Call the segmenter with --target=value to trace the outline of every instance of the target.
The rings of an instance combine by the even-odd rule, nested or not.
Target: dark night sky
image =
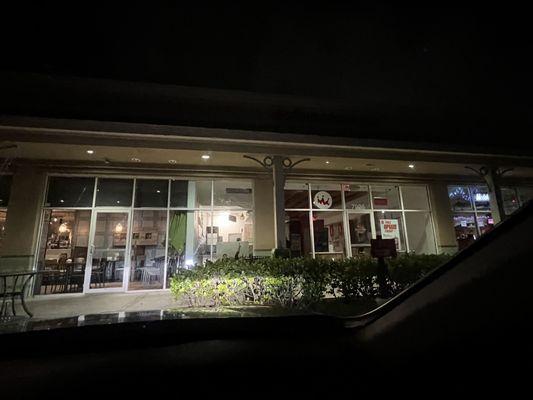
[[[476,140],[482,140],[484,126],[495,126],[521,134],[531,131],[530,101],[531,47],[527,13],[521,9],[445,7],[417,7],[378,5],[374,2],[310,4],[306,2],[253,4],[246,6],[232,2],[223,6],[199,2],[186,6],[171,3],[155,6],[149,1],[144,6],[100,7],[91,2],[83,7],[72,1],[69,9],[64,6],[25,6],[3,13],[2,34],[4,41],[0,69],[4,71],[22,71],[82,77],[92,77],[237,90],[339,100],[355,106],[362,111],[401,114],[458,125],[465,124],[475,130]]]

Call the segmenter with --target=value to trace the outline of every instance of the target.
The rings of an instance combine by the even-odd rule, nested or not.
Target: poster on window
[[[380,219],[380,227],[381,235],[383,239],[395,239],[396,245],[397,250],[401,250],[400,234],[399,225],[399,220],[395,219]]]

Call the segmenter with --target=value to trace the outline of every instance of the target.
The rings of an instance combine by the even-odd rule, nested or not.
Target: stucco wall
[[[33,263],[33,257],[35,252],[40,220],[41,207],[45,190],[46,180],[46,174],[42,171],[38,170],[31,166],[19,166],[14,174],[11,191],[6,222],[5,235],[0,253],[2,257],[2,264],[1,268],[15,268],[26,269],[31,267]]]
[[[274,205],[273,196],[273,182],[270,177],[265,179],[255,179],[253,191],[255,212],[254,215],[254,253],[257,255],[270,254],[271,249],[275,247]]]
[[[448,196],[447,184],[438,182],[440,183],[433,183],[429,185],[430,197],[432,208],[435,226],[437,245],[437,249],[439,253],[447,253],[454,254],[457,250],[457,245],[454,227],[453,224],[453,217]]]

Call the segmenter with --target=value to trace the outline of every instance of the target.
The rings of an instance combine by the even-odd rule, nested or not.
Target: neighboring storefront
[[[113,290],[140,290],[169,288],[169,278],[178,268],[224,257],[247,257],[253,254],[253,193],[251,180],[169,179],[137,177],[119,177],[51,176],[48,181],[48,188],[44,203],[37,266],[39,270],[66,270],[70,272],[68,289],[64,287],[63,277],[47,274],[37,290],[39,294],[63,292],[93,292]]]
[[[448,188],[448,193],[453,214],[453,219],[456,238],[459,250],[461,250],[466,247],[474,241],[481,235],[493,229],[495,222],[492,214],[489,190],[486,185],[450,185]],[[523,187],[502,187],[502,192],[503,208],[507,217],[522,206],[527,201],[533,198],[533,188]]]
[[[285,188],[286,242],[293,256],[307,256],[335,258],[354,257],[361,254],[370,255],[370,240],[378,235],[395,240],[398,252],[407,252],[433,254],[437,252],[434,227],[427,186],[412,184],[399,185],[382,183],[368,184],[355,183],[331,184],[316,182],[307,183],[288,181]]]

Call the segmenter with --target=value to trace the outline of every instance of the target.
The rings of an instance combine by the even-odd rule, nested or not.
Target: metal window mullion
[[[93,178],[95,179],[94,183],[95,183],[93,191],[92,207],[93,211],[96,206],[96,199],[98,186],[99,178],[97,177]]]
[[[400,204],[402,211],[401,210],[402,219],[402,223],[404,230],[405,242],[406,248],[406,252],[409,253],[410,249],[408,237],[406,221],[404,207],[403,199],[402,186],[398,185],[399,194],[400,200]],[[401,240],[400,243],[401,245]]]
[[[375,220],[375,212],[373,202],[373,195],[372,186],[370,183],[366,185],[368,187],[370,206],[371,222],[372,234],[372,238],[375,239],[377,238],[377,232]]]
[[[344,189],[345,185],[341,183],[341,197],[343,220],[344,229],[345,253],[347,257],[351,258],[352,256],[351,243],[351,239],[349,225],[349,220],[347,211],[346,207],[345,196],[345,191]]]
[[[210,227],[211,235],[213,235],[213,231],[214,213],[214,180],[211,180],[211,207],[210,218],[211,222]],[[210,250],[210,261],[213,261],[213,246],[212,241],[211,239]],[[207,239],[207,234],[206,237]]]
[[[128,212],[127,210],[128,217],[129,219],[127,236],[126,240],[125,259],[125,265],[123,277],[123,287],[125,291],[128,291],[131,272],[131,253],[133,224],[134,216],[134,212],[131,206]]]
[[[168,258],[168,252],[169,230],[169,223],[170,213],[169,206],[170,208],[171,186],[171,181],[172,180],[168,179],[168,190],[167,197],[166,220],[166,231],[165,248],[165,252],[163,280],[163,289],[166,289],[167,285]]]
[[[309,208],[308,213],[310,232],[310,236],[312,255],[313,260],[315,257],[315,252],[314,231],[313,214],[314,210],[312,209],[311,192],[311,186],[308,182],[308,202]]]
[[[431,197],[428,185],[424,185],[426,190],[427,200],[428,198],[429,213],[430,221],[432,225],[432,231],[434,240],[434,244],[435,254],[438,254],[437,235],[434,218],[432,210],[432,208],[433,210]]]

